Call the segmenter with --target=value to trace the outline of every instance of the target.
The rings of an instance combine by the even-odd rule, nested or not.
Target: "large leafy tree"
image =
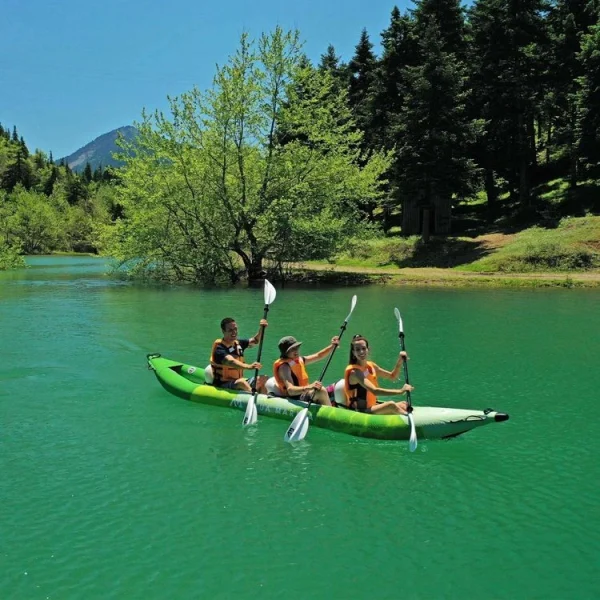
[[[280,261],[329,256],[353,230],[359,220],[355,207],[359,200],[378,198],[380,177],[390,163],[387,156],[376,152],[362,162],[360,146],[362,136],[353,124],[344,93],[332,94],[333,78],[328,72],[305,65],[297,32],[285,32],[278,28],[270,35],[263,35],[256,44],[243,34],[238,49],[226,65],[218,69],[212,88],[203,94],[196,89],[171,100],[171,116],[144,114],[135,145],[125,145],[120,199],[125,216],[107,235],[106,242],[115,256],[135,269],[181,280],[212,282],[226,279],[233,281],[246,274],[250,280],[260,276],[265,259]],[[285,143],[281,141],[280,130],[287,132]]]

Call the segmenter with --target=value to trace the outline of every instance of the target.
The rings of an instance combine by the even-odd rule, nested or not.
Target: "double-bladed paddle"
[[[243,421],[243,427],[257,423],[256,396],[257,392],[256,388],[259,370],[256,368],[252,385],[252,394],[249,399]],[[269,309],[270,304],[275,300],[276,295],[276,291],[272,284],[267,280],[265,278],[264,285],[264,310],[263,319],[266,319]],[[260,339],[256,362],[260,362],[262,352],[265,330],[265,326],[261,324],[260,333]]]
[[[407,391],[408,409],[408,419],[411,429],[409,443],[409,448],[411,452],[414,452],[417,447],[417,439],[416,430],[412,413],[412,404],[410,391]],[[402,351],[405,351],[405,343],[404,339],[405,335],[403,329],[403,322],[398,308],[394,308],[394,312],[395,316],[398,321],[400,346]],[[407,360],[403,359],[403,368],[405,383],[409,384]]]
[[[310,396],[307,407],[301,410],[294,419],[284,435],[284,441],[289,442],[301,441],[305,438],[309,428],[309,410],[314,398],[315,392],[314,390]],[[351,303],[351,309],[342,326],[338,337],[340,341],[357,302],[357,296],[353,295]],[[324,367],[318,380],[320,382],[322,382],[328,367],[339,344],[333,347],[329,355],[327,362]]]

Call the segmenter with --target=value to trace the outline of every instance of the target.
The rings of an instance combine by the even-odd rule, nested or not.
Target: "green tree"
[[[26,189],[19,184],[12,193],[12,201],[15,207],[14,213],[7,219],[8,223],[9,236],[11,243],[18,243],[25,254],[47,253],[57,249],[60,245],[60,241],[62,237],[61,221],[59,215],[47,201],[46,196]]]
[[[389,164],[389,157],[375,152],[363,165],[359,164],[361,135],[352,124],[345,94],[332,95],[333,80],[329,73],[303,66],[298,33],[277,30],[253,43],[243,34],[238,51],[217,71],[212,89],[203,94],[196,89],[171,100],[172,119],[160,113],[144,114],[136,143],[124,146],[119,197],[125,216],[116,226],[105,231],[103,242],[113,255],[140,271],[177,279],[209,282],[234,281],[244,274],[251,280],[261,276],[265,259],[277,262],[329,256],[358,224],[357,201],[379,197],[379,177]],[[289,143],[279,143],[277,132],[280,128],[292,134]]]

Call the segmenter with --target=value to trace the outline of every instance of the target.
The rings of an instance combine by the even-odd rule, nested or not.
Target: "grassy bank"
[[[394,236],[355,241],[329,263],[308,263],[296,271],[300,278],[309,278],[308,273],[321,273],[314,278],[332,283],[336,276],[348,279],[351,273],[370,282],[403,283],[418,285],[443,285],[447,286],[486,285],[521,287],[600,287],[600,216],[589,215],[584,217],[565,217],[546,227],[536,226],[516,231],[493,231],[470,236],[434,237],[426,245],[419,237],[403,238]]]

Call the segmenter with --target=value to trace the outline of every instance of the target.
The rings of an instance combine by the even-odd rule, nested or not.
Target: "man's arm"
[[[261,319],[260,323],[259,324],[259,331],[252,337],[248,340],[249,342],[249,347],[252,347],[259,343],[262,338],[263,333],[264,329],[268,326],[268,323],[266,319]]]

